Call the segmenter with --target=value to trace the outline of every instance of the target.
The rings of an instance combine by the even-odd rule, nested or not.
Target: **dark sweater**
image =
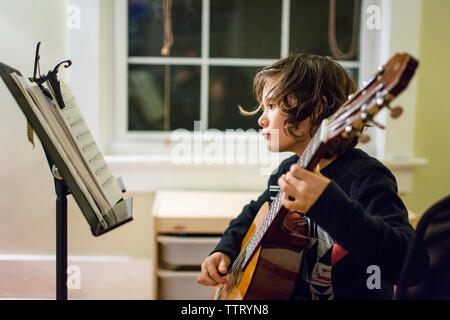
[[[324,176],[328,177],[331,181],[314,205],[306,213],[306,218],[309,225],[311,245],[303,254],[301,267],[293,299],[393,299],[393,285],[397,282],[410,240],[414,231],[408,221],[407,210],[397,194],[397,184],[394,176],[382,163],[358,149],[351,149],[339,157],[321,171]],[[242,240],[263,203],[272,201],[279,191],[278,178],[289,170],[291,165],[298,161],[298,156],[294,155],[281,163],[278,169],[269,177],[268,188],[256,201],[251,201],[237,218],[231,221],[220,242],[214,251],[222,252],[230,256],[232,262],[239,253]],[[369,266],[378,266],[381,277],[381,289],[366,284],[374,272]],[[333,255],[343,249],[349,252],[338,260]],[[326,284],[327,277],[330,283]]]

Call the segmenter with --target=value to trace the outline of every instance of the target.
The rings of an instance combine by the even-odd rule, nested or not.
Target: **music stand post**
[[[44,148],[44,152],[47,158],[54,180],[56,199],[56,300],[67,300],[68,298],[67,278],[68,260],[68,213],[67,196],[71,194],[70,190],[67,186],[56,165],[52,162],[50,157]],[[116,180],[122,192],[122,193],[127,192],[121,178],[117,176]]]
[[[54,179],[56,199],[56,300],[67,300],[68,298],[67,278],[68,260],[68,213],[67,196],[71,194],[70,190],[67,186],[57,167],[52,161],[49,155],[44,149],[45,154]],[[122,192],[127,192],[121,178],[117,176],[116,180]]]
[[[68,296],[67,287],[67,269],[68,265],[67,242],[67,197],[70,193],[68,188],[55,165],[53,165],[51,169],[54,178],[56,198],[56,300],[67,300]]]
[[[56,198],[56,300],[68,300],[67,277],[68,258],[67,241],[68,230],[67,215],[67,196],[71,194],[71,193],[58,169],[51,159],[47,152],[44,150],[54,181]]]

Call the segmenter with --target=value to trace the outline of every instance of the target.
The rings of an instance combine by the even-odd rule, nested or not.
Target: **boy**
[[[284,192],[283,205],[289,210],[303,213],[308,244],[304,249],[295,288],[292,299],[393,299],[393,285],[398,279],[413,231],[408,221],[407,210],[398,195],[395,178],[385,166],[359,149],[354,148],[357,139],[330,147],[314,172],[309,172],[296,164],[321,122],[337,110],[357,88],[355,84],[341,66],[329,58],[312,55],[292,55],[260,70],[254,80],[254,93],[261,106],[251,114],[263,109],[263,113],[258,120],[270,151],[290,151],[296,154],[281,163],[279,167],[269,178],[267,190],[255,201],[251,201],[237,218],[232,221],[215,250],[204,261],[197,282],[211,286],[227,282],[223,276],[239,253],[242,241],[260,207],[266,202],[271,202],[280,190]],[[379,270],[380,281],[368,286],[369,270]],[[278,141],[273,142],[270,135],[278,132]]]

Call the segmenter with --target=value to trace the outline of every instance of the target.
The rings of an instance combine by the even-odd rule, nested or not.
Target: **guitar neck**
[[[275,224],[274,221],[279,221],[280,223],[287,213],[288,211],[282,204],[282,199],[284,195],[284,192],[280,191],[270,205],[267,213],[264,218],[256,229],[253,235],[246,246],[245,255],[243,265],[245,267],[257,250],[270,227]],[[323,135],[328,121],[325,119],[320,126],[297,162],[297,164],[311,172],[317,165],[325,152],[325,145],[322,143],[324,139]]]
[[[318,129],[314,135],[306,148],[297,162],[297,164],[306,169],[312,172],[320,161],[324,153],[325,153],[324,136],[328,122],[328,119],[324,119]]]

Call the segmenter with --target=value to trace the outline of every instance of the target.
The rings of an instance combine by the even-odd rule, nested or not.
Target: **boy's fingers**
[[[310,173],[310,172],[300,166],[296,164],[295,164],[293,165],[292,165],[289,172],[291,172],[292,175],[299,179],[306,179]]]
[[[225,259],[223,259],[220,263],[218,269],[219,272],[223,275],[225,275],[226,274],[228,270],[227,265]]]
[[[211,278],[207,270],[206,269],[205,264],[202,264],[202,269],[201,273],[197,279],[197,282],[204,285],[213,286],[217,284],[217,282]]]
[[[284,196],[282,200],[283,206],[288,209],[294,209],[295,207],[295,200],[294,198],[290,198],[287,194],[284,194]]]
[[[289,196],[295,197],[296,192],[296,188],[286,180],[286,178],[283,174],[283,176],[279,178],[278,183],[280,187],[280,188],[285,194],[286,199]]]
[[[216,265],[209,263],[210,264],[206,264],[205,268],[210,278],[214,280],[218,283],[226,283],[226,280],[219,274],[217,270]]]
[[[313,178],[315,177],[314,175],[316,174],[322,176],[323,176],[320,171],[320,165],[318,164],[313,170],[313,172],[311,172],[307,170],[296,164],[295,164],[291,166],[290,171],[295,177],[301,180],[309,181],[308,180],[309,178]]]
[[[299,189],[302,187],[302,183],[300,179],[293,175],[293,173],[289,172],[288,173],[284,175],[284,177],[287,183],[291,185],[297,189]]]

